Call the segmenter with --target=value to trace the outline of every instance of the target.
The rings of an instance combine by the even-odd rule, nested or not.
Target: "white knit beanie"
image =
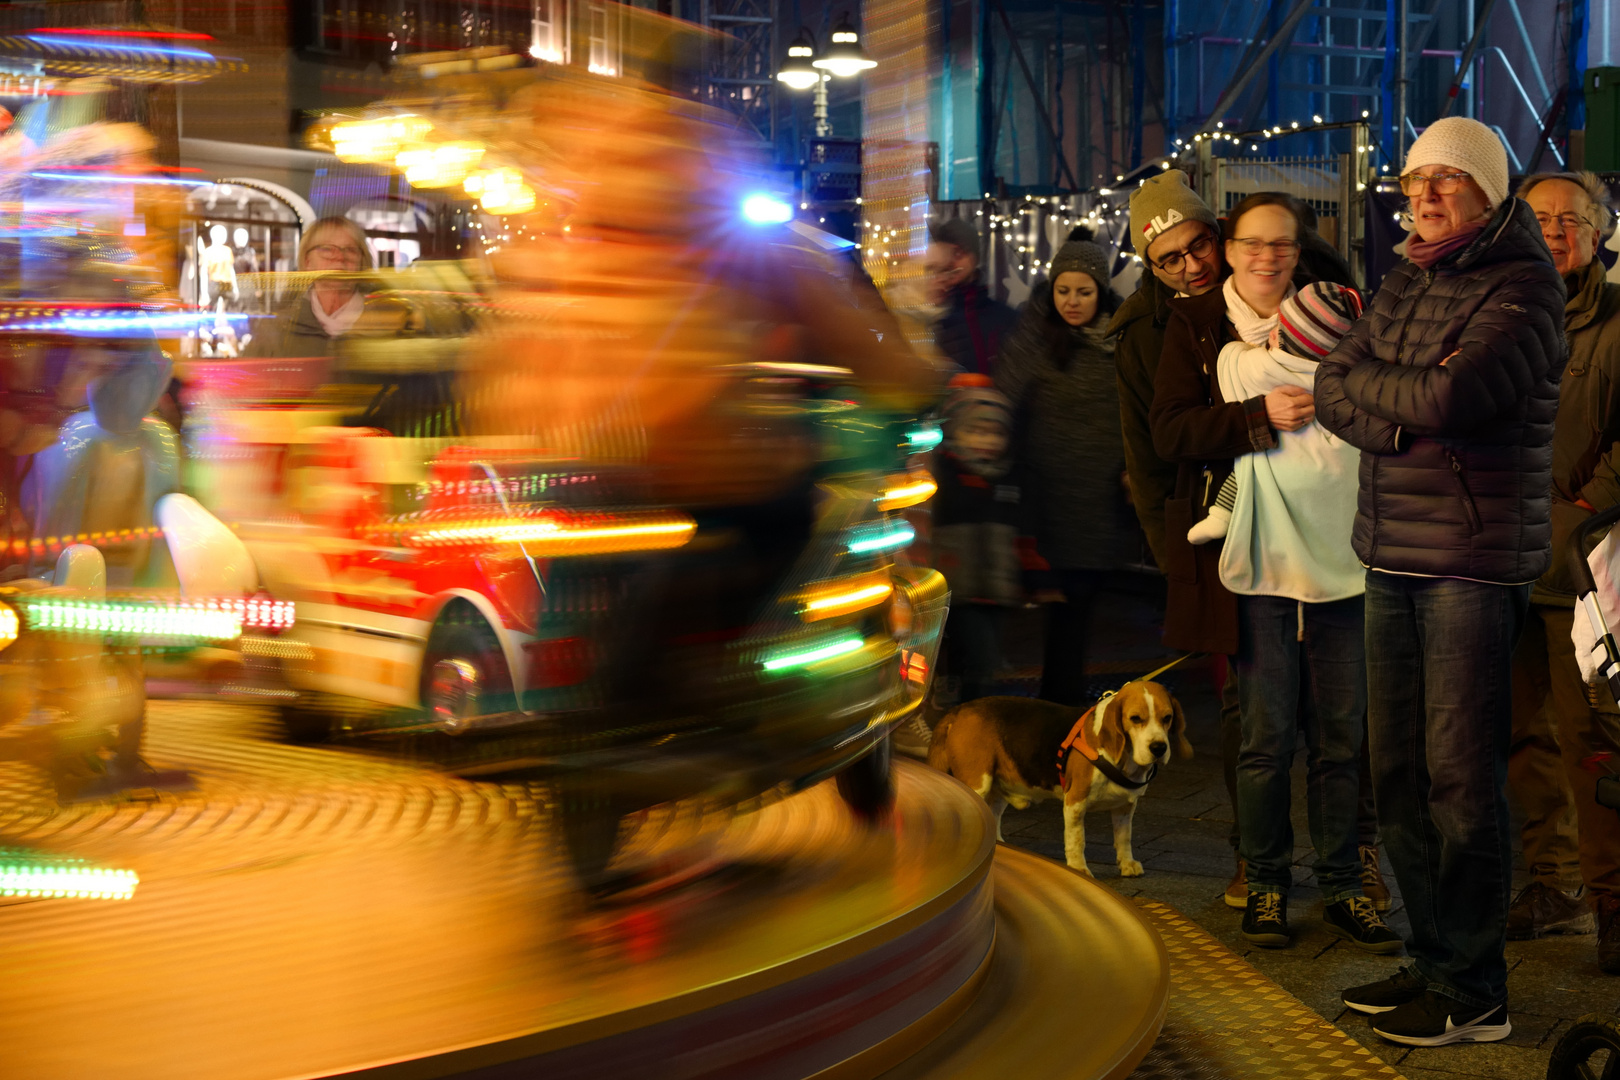
[[[1403,175],[1417,168],[1435,166],[1448,166],[1471,175],[1493,207],[1499,207],[1508,197],[1509,173],[1505,148],[1500,138],[1488,127],[1477,120],[1460,116],[1452,116],[1437,120],[1425,129],[1409,149],[1403,168]]]

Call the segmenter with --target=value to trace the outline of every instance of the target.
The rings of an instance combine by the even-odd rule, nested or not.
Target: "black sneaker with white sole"
[[[1371,1025],[1374,1032],[1385,1039],[1404,1045],[1430,1047],[1462,1042],[1495,1042],[1506,1038],[1513,1032],[1505,1004],[1484,1008],[1464,1004],[1433,990],[1426,990],[1420,996],[1380,1016]]]
[[[1250,943],[1270,948],[1280,948],[1289,945],[1291,941],[1286,918],[1286,897],[1279,893],[1250,892],[1241,925],[1241,936]]]
[[[1391,954],[1400,952],[1403,939],[1386,925],[1377,912],[1373,900],[1364,896],[1358,896],[1324,905],[1323,925],[1329,933],[1344,939],[1359,949],[1376,954]]]
[[[1341,997],[1347,1007],[1363,1014],[1375,1015],[1389,1012],[1418,998],[1425,992],[1428,984],[1409,967],[1404,966],[1387,979],[1350,988],[1343,992]]]

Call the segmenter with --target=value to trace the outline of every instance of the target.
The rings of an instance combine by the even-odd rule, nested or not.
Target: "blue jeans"
[[[1294,838],[1290,812],[1290,772],[1300,730],[1304,731],[1307,754],[1307,819],[1316,856],[1315,873],[1326,903],[1363,895],[1358,848],[1359,773],[1362,743],[1366,725],[1367,685],[1364,651],[1363,603],[1361,597],[1307,605],[1282,597],[1239,596],[1239,652],[1234,658],[1240,700],[1242,737],[1237,760],[1237,802],[1241,854],[1248,862],[1248,888],[1251,893],[1287,893],[1291,885]]]
[[[1505,930],[1512,874],[1511,841],[1505,787],[1511,732],[1511,661],[1528,609],[1529,588],[1442,578],[1409,577],[1368,571],[1366,598],[1366,635],[1369,684],[1369,731],[1376,803],[1385,844],[1413,927],[1408,945],[1417,974],[1435,990],[1474,1008],[1490,1008],[1506,1000]]]

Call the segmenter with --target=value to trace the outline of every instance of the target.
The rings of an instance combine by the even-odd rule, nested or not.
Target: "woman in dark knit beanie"
[[[1021,454],[1040,554],[1051,565],[1065,602],[1050,605],[1041,698],[1074,706],[1086,702],[1084,667],[1087,625],[1093,596],[1119,568],[1134,561],[1138,548],[1136,528],[1121,484],[1124,457],[1112,347],[1104,329],[1119,300],[1110,287],[1109,258],[1100,246],[1082,240],[1064,243],[1051,263],[1048,282],[1036,286],[994,368],[997,386],[1010,399],[1020,423]]]

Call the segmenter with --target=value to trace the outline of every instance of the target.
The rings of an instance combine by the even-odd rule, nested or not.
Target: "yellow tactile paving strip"
[[[1164,942],[1170,956],[1172,987],[1168,1015],[1157,1042],[1132,1074],[1132,1080],[1214,1080],[1222,1078],[1309,1080],[1400,1080],[1401,1075],[1261,973],[1203,929],[1164,903],[1138,900],[1138,906]]]

